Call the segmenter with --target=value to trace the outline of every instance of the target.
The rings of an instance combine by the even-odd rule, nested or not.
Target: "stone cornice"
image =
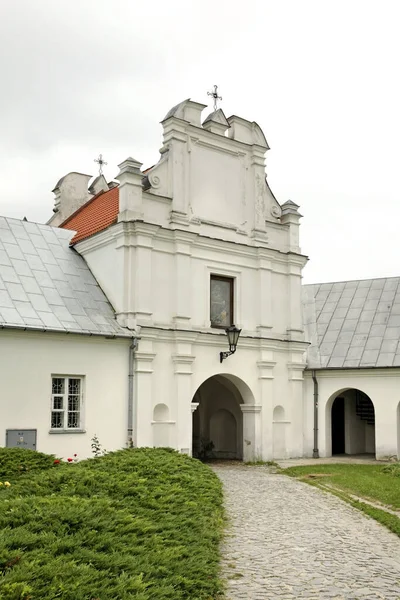
[[[166,228],[160,225],[143,221],[134,221],[130,222],[120,222],[91,237],[76,244],[76,248],[81,254],[108,244],[113,240],[123,237],[122,245],[136,245],[133,241],[127,240],[125,236],[140,234],[173,243],[178,231],[180,236],[185,234],[185,241],[192,244],[192,248],[206,248],[217,253],[231,254],[238,256],[256,258],[262,251],[262,258],[269,260],[276,264],[287,266],[292,265],[302,268],[308,259],[305,255],[289,252],[285,252],[276,248],[246,244],[242,242],[229,241],[218,238],[211,238],[196,232],[174,228]],[[174,252],[173,246],[171,246],[170,254]],[[167,251],[158,249],[158,251]]]
[[[220,348],[227,345],[226,334],[224,333],[206,328],[202,329],[182,330],[174,329],[169,326],[162,326],[142,325],[140,335],[141,339],[146,339],[158,342],[164,342],[169,343],[172,341],[190,343],[198,345]],[[282,338],[264,338],[250,335],[246,336],[246,332],[243,332],[239,339],[238,350],[242,349],[263,350],[273,350],[283,352],[291,351],[297,353],[303,353],[307,348],[309,344],[306,342],[292,341]]]
[[[251,404],[240,404],[240,407],[243,413],[260,413],[262,408],[262,406],[261,405]]]

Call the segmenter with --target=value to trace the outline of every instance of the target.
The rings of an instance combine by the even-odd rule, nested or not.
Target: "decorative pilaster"
[[[257,361],[260,396],[261,402],[263,409],[262,444],[262,460],[272,460],[273,448],[272,439],[273,441],[272,421],[274,394],[274,369],[277,361],[272,360],[264,360],[266,359]],[[272,359],[273,353],[271,352],[264,352],[263,354]]]
[[[177,230],[174,234],[175,240],[175,312],[174,320],[175,324],[178,329],[186,329],[190,327],[191,311],[191,287],[187,284],[191,279],[191,244],[193,240],[193,236]]]
[[[178,450],[184,453],[191,455],[192,451],[192,430],[193,426],[192,419],[192,414],[197,407],[192,407],[198,403],[192,403],[192,383],[191,379],[192,371],[192,365],[196,357],[188,354],[174,354],[172,358],[174,369],[176,408],[177,436],[176,441]]]
[[[152,412],[152,385],[153,363],[156,354],[149,351],[137,351],[135,354],[135,396],[134,396],[136,412],[136,416],[135,420],[136,426],[136,433],[135,438],[137,446],[151,447],[153,443],[152,421],[153,417]]]
[[[260,310],[259,323],[257,329],[261,337],[269,337],[273,325],[272,312],[272,268],[271,261],[263,255],[263,249],[258,250],[259,257],[258,261],[259,285]]]
[[[261,424],[261,405],[241,404],[240,407],[243,414],[243,461],[248,462],[258,460],[262,457]]]
[[[303,310],[301,294],[302,294],[301,285],[301,269],[303,265],[290,263],[289,266],[289,270],[287,283],[288,287],[288,321],[289,325],[287,329],[289,340],[296,341],[304,341],[303,315]]]

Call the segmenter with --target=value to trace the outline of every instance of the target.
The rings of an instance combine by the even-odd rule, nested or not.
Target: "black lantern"
[[[238,329],[235,325],[232,325],[225,330],[228,337],[229,351],[225,352],[220,352],[220,364],[226,358],[234,353],[235,353],[238,341],[242,329]]]

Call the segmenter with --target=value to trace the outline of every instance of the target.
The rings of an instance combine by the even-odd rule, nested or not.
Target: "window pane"
[[[55,396],[53,399],[53,409],[56,410],[62,410],[63,408],[63,397],[61,396]]]
[[[68,411],[79,411],[79,396],[74,396],[70,395],[69,397],[68,395]]]
[[[80,394],[80,386],[81,380],[79,379],[69,379],[68,388],[68,393],[71,394]]]
[[[224,280],[220,279],[211,278],[211,290],[210,314],[212,326],[213,325],[229,327],[232,323],[231,293],[233,282],[229,279]]]
[[[59,428],[63,428],[64,416],[65,415],[61,412],[52,412],[51,419],[51,428],[55,429]]]
[[[69,412],[68,415],[68,428],[78,428],[79,426],[79,413],[77,412]]]
[[[52,393],[55,394],[63,394],[65,391],[65,380],[62,378],[53,378],[52,381]]]

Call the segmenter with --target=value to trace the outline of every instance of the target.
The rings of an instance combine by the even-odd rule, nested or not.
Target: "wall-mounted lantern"
[[[229,351],[224,352],[220,352],[220,364],[226,358],[234,353],[235,353],[238,341],[242,329],[238,329],[235,325],[232,325],[225,330],[228,337]]]

